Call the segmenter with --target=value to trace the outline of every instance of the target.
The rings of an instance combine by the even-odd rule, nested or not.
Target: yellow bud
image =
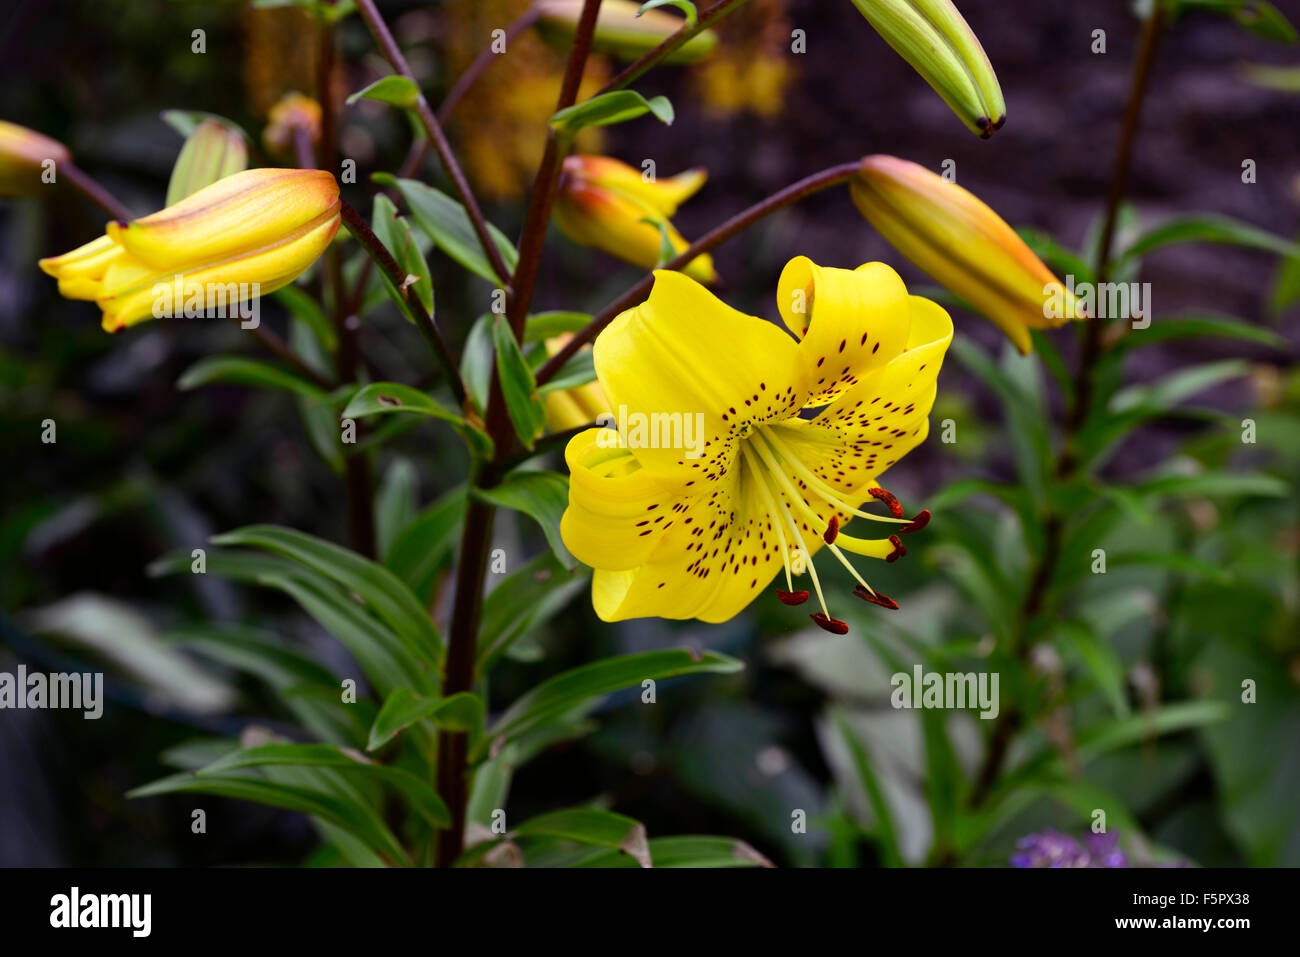
[[[627,262],[650,270],[659,265],[663,232],[677,255],[690,246],[668,219],[681,202],[699,189],[705,178],[704,170],[693,170],[668,179],[647,181],[640,171],[609,157],[571,156],[565,160],[554,212],[556,226],[575,242],[600,249]],[[711,258],[706,254],[696,258],[681,271],[699,281],[710,284],[717,281]]]
[[[316,260],[332,240],[340,225],[339,187],[333,176],[320,170],[258,169],[235,173],[150,216],[127,223],[109,222],[106,235],[62,256],[40,260],[40,267],[59,281],[60,292],[68,298],[94,300],[103,310],[103,327],[112,332],[155,315],[161,287],[174,284],[178,292],[220,286],[223,304],[271,292],[293,281]],[[238,290],[239,299],[230,299],[232,286]]]
[[[58,163],[71,162],[71,154],[64,145],[48,137],[16,124],[0,121],[0,197],[30,196],[36,193],[43,184],[42,176],[47,161],[54,160],[56,176]]]
[[[631,0],[603,0],[598,16],[592,46],[593,52],[611,55],[625,61],[634,60],[653,49],[682,28],[685,19],[661,9],[651,9],[638,16],[640,4]],[[538,30],[547,42],[561,49],[569,49],[584,6],[584,0],[539,0],[535,5],[539,13]],[[709,29],[697,34],[662,61],[666,64],[678,64],[694,62],[709,56],[717,45],[717,36]]]
[[[1004,220],[973,194],[914,163],[887,155],[866,156],[850,186],[853,202],[874,228],[907,258],[1000,327],[1023,354],[1032,350],[1029,328],[1053,328],[1073,319],[1087,319],[1071,291],[1065,287]]]
[[[599,382],[594,381],[581,386],[548,392],[544,398],[545,415],[548,431],[557,432],[579,428],[596,422],[600,416],[611,412],[611,405]],[[546,340],[545,345],[548,356],[554,357],[572,338],[572,334],[565,334]],[[588,345],[584,349],[590,350],[592,346]]]
[[[1006,121],[1006,107],[998,80],[983,48],[965,20],[950,0],[853,0],[855,5],[887,43],[923,77],[967,126],[986,139]]]

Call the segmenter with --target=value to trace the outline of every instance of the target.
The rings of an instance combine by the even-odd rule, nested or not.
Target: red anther
[[[868,490],[868,494],[874,498],[886,504],[892,516],[896,518],[904,518],[904,511],[899,501],[892,493],[885,489],[881,488],[873,488]]]
[[[900,539],[897,535],[889,536],[889,541],[894,547],[894,551],[889,554],[886,558],[887,563],[891,563],[903,557],[907,554],[907,550]]]
[[[797,591],[791,592],[778,589],[776,593],[779,600],[784,604],[790,606],[795,606],[800,605],[807,601],[809,597],[809,591]]]
[[[862,600],[893,610],[897,610],[899,606],[893,599],[880,592],[872,592],[860,585],[855,588],[854,594]]]
[[[832,515],[829,520],[827,528],[823,534],[824,541],[828,544],[832,544],[835,540],[838,534],[839,528],[839,523],[837,515]]]
[[[899,534],[910,534],[920,530],[928,525],[931,519],[931,513],[927,508],[918,513],[910,524],[899,529]]]
[[[849,629],[848,624],[841,620],[829,617],[821,613],[815,613],[809,616],[820,628],[836,635],[843,635],[848,633]]]

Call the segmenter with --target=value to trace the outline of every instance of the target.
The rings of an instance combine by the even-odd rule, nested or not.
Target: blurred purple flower
[[[1017,842],[1018,852],[1011,857],[1011,866],[1020,868],[1043,867],[1097,868],[1123,868],[1129,866],[1128,858],[1118,845],[1118,833],[1089,834],[1082,844],[1072,837],[1050,829],[1040,833],[1027,835]]]

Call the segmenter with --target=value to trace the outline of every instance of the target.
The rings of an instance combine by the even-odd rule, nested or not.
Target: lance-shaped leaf
[[[648,100],[640,94],[630,90],[619,90],[600,95],[556,112],[551,118],[550,124],[561,135],[571,138],[583,129],[622,123],[650,113],[666,125],[671,125],[675,117],[671,102],[665,96],[657,96]]]
[[[744,666],[739,660],[714,652],[695,653],[682,649],[671,649],[605,659],[558,675],[537,686],[518,699],[494,722],[488,736],[494,742],[508,741],[544,724],[585,700],[627,687],[640,685],[647,680],[660,680],[676,676],[706,673],[729,674],[741,670]]]
[[[279,389],[291,392],[308,399],[320,399],[326,396],[325,391],[315,384],[290,371],[265,361],[234,356],[212,356],[200,360],[186,370],[177,381],[177,388],[186,391],[212,384],[234,384]]]
[[[420,720],[429,720],[438,727],[470,733],[472,743],[482,728],[485,714],[482,698],[466,691],[444,698],[422,696],[405,687],[395,689],[384,702],[370,731],[367,750],[374,751],[385,745],[403,730]]]
[[[385,414],[402,413],[426,416],[447,422],[463,437],[471,449],[478,454],[490,454],[492,447],[491,439],[480,427],[444,407],[424,392],[401,383],[383,382],[369,384],[357,392],[342,411],[341,417],[345,419]]]
[[[577,568],[577,562],[564,544],[560,531],[560,522],[564,511],[568,504],[568,478],[553,472],[528,470],[509,473],[503,481],[489,489],[475,489],[472,494],[480,500],[499,506],[523,512],[533,518],[540,526],[553,552],[563,567],[570,570]]]
[[[467,212],[461,204],[438,190],[414,180],[397,178],[387,174],[376,174],[371,178],[379,184],[396,188],[401,192],[416,223],[442,251],[470,271],[494,284],[500,282],[482,249]],[[514,271],[519,256],[512,243],[496,227],[489,224],[488,230],[507,268]]]

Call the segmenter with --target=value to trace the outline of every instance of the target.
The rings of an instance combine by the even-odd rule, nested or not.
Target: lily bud
[[[638,15],[641,4],[628,0],[603,0],[598,16],[592,43],[592,51],[630,62],[653,49],[682,28],[684,19],[662,9],[652,9]],[[543,39],[555,47],[566,50],[571,46],[584,5],[584,0],[538,0],[535,6],[539,13],[537,28]],[[716,33],[704,29],[664,59],[665,64],[679,64],[695,62],[710,55],[718,43]]]
[[[64,145],[48,137],[16,124],[0,121],[0,197],[30,196],[36,193],[43,183],[42,175],[46,161],[53,160],[55,164],[71,162],[71,154]]]
[[[907,258],[1000,327],[1023,354],[1032,351],[1031,328],[1055,328],[1072,319],[1087,318],[1071,290],[1067,289],[1004,220],[970,192],[914,163],[889,156],[877,155],[864,158],[857,176],[851,182],[852,201],[877,231]]]
[[[950,0],[853,0],[855,5],[887,43],[922,76],[967,126],[983,138],[987,138],[1006,121],[1005,102],[995,73],[979,41],[965,20]]]
[[[156,213],[127,223],[108,222],[106,235],[64,255],[39,261],[42,269],[59,280],[59,292],[67,298],[94,301],[103,309],[103,329],[112,332],[154,316],[161,287],[170,285],[189,298],[219,288],[222,304],[233,304],[283,287],[303,273],[329,245],[340,226],[339,186],[332,175],[320,170],[256,169],[233,174]]]
[[[550,432],[560,432],[590,425],[598,420],[600,416],[611,413],[611,405],[599,381],[593,381],[584,385],[546,393],[544,397],[544,408],[547,427]],[[545,348],[548,356],[553,358],[572,338],[572,334],[565,334],[545,340]],[[592,346],[588,345],[583,349],[590,350]]]
[[[187,139],[179,154],[173,169],[167,192],[166,202],[170,206],[227,176],[247,169],[247,150],[242,133],[216,120],[208,119],[201,122]]]
[[[263,142],[269,152],[275,154],[287,154],[293,151],[295,130],[305,131],[314,145],[321,137],[322,109],[317,101],[298,92],[290,92],[281,97],[268,113],[268,123],[263,132]]]
[[[555,224],[573,241],[602,250],[623,260],[650,270],[659,265],[664,234],[677,255],[690,246],[669,221],[679,206],[703,185],[707,174],[696,168],[666,179],[647,179],[640,171],[609,157],[575,155],[565,159],[554,211]],[[717,280],[710,255],[696,257],[682,272],[709,285]]]

